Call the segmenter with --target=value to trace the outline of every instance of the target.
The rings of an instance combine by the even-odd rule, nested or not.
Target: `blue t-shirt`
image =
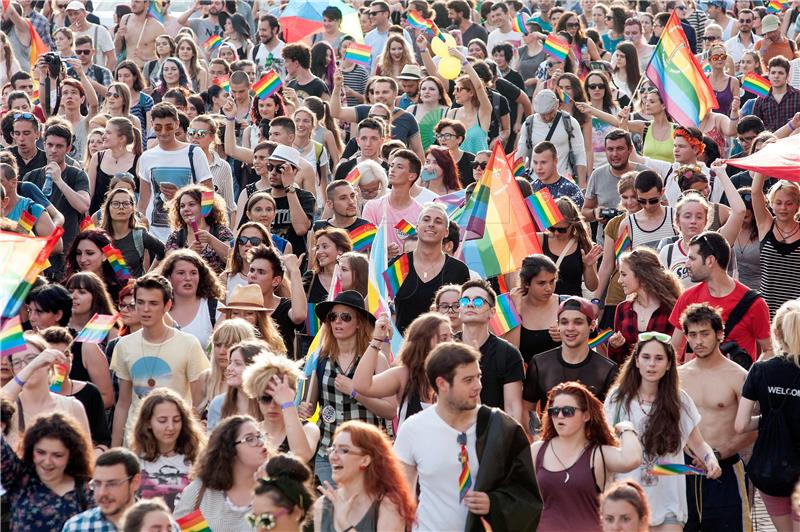
[[[13,210],[6,214],[6,217],[12,221],[19,221],[23,211],[26,211],[30,213],[35,217],[37,221],[45,209],[43,206],[24,196],[20,196],[18,201]]]
[[[539,179],[535,179],[532,183],[533,192],[537,192],[544,188],[548,189],[554,199],[558,199],[560,197],[569,197],[575,203],[578,208],[582,208],[584,201],[584,197],[579,187],[573,182],[561,176],[557,182],[550,184],[544,184]]]
[[[414,135],[419,134],[419,126],[413,115],[395,106],[394,115],[391,125],[392,131],[392,138],[401,141],[408,146],[410,140]],[[357,122],[359,122],[367,117],[372,106],[367,104],[355,105]]]

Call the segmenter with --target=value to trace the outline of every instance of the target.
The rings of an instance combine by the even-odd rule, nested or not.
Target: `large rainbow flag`
[[[460,252],[462,259],[470,269],[487,278],[510,273],[519,269],[523,259],[529,255],[542,252],[536,233],[536,228],[527,207],[502,147],[498,144],[494,148],[493,153],[483,177],[476,187],[473,196],[477,196],[481,187],[488,191],[483,235],[475,239],[464,241]],[[461,228],[470,226],[469,211],[458,221]],[[482,209],[475,209],[478,215],[482,213]]]
[[[663,31],[646,70],[645,75],[658,89],[667,111],[680,125],[697,127],[706,115],[718,105],[714,92],[698,61],[692,53],[676,13],[673,12]]]
[[[57,226],[52,234],[46,237],[36,237],[0,231],[0,308],[2,317],[12,317],[17,315],[36,278],[46,266],[48,257],[63,233],[63,228]]]

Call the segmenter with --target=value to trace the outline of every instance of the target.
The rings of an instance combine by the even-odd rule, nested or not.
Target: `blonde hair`
[[[794,300],[783,303],[777,311],[773,320],[772,331],[772,336],[775,350],[779,352],[786,358],[792,361],[795,365],[800,366],[800,301]]]
[[[211,340],[210,344],[212,348],[217,345],[224,346],[227,350],[232,346],[246,340],[256,340],[256,330],[250,323],[243,319],[239,318],[232,318],[225,320],[218,324],[212,334]],[[211,363],[210,375],[206,382],[205,393],[205,400],[210,401],[215,396],[215,392],[223,381],[224,375],[224,371],[220,371],[217,364]]]
[[[674,222],[680,232],[679,218],[686,205],[693,203],[701,205],[706,215],[706,222],[703,231],[707,230],[713,222],[713,216],[711,210],[711,206],[705,198],[698,191],[692,190],[684,191],[683,195],[676,205],[674,215]]]
[[[255,357],[252,363],[244,370],[242,389],[249,398],[257,400],[264,392],[271,380],[275,376],[282,377],[286,377],[290,388],[296,390],[298,381],[301,377],[301,373],[295,362],[285,357],[276,355],[269,353],[261,353]]]
[[[789,194],[797,205],[800,206],[800,187],[797,183],[784,180],[780,180],[771,187],[768,194],[768,200],[771,207],[774,203],[778,192],[785,192]]]

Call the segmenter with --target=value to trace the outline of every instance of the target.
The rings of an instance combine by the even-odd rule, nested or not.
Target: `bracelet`
[[[21,380],[17,375],[14,375],[13,379],[15,383],[22,387],[26,384],[26,382]]]
[[[619,432],[619,436],[621,436],[626,432],[632,432],[638,439],[638,433],[635,429],[630,427],[626,427]]]
[[[356,399],[357,393],[355,390],[353,390],[350,395],[350,396],[352,399]]]
[[[790,131],[795,131],[796,129],[792,124],[791,119],[787,124],[788,128],[789,126]]]
[[[280,406],[281,410],[283,411],[289,408],[291,408],[295,406],[294,402],[292,401],[286,401],[288,402],[281,403]]]
[[[375,349],[377,351],[379,351],[381,347],[381,346],[380,342],[377,346],[375,345],[376,344],[370,343],[368,347]]]
[[[224,115],[226,119],[226,120],[231,121],[235,121],[236,119],[236,117],[234,115],[233,117],[226,115]]]

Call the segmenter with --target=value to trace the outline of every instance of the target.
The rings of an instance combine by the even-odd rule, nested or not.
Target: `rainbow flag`
[[[46,267],[48,257],[64,232],[63,227],[57,226],[51,235],[44,237],[38,237],[28,236],[17,233],[0,231],[0,307],[3,317],[12,317],[17,315],[26,297],[40,272]]]
[[[678,463],[661,463],[659,464],[655,464],[649,471],[651,474],[663,476],[688,475],[705,475],[705,471],[699,468],[689,465]]]
[[[791,4],[791,2],[787,0],[771,0],[767,5],[768,12],[773,13],[778,13],[783,11],[787,9]]]
[[[369,257],[367,307],[368,311],[377,317],[383,314],[391,315],[388,300],[388,289],[383,274],[388,268],[388,257],[387,246],[389,225],[384,216],[378,228],[371,249]],[[391,349],[393,354],[399,354],[403,338],[396,326],[392,321]]]
[[[591,350],[607,342],[614,333],[613,329],[609,328],[599,332],[594,338],[589,339],[588,344]]]
[[[207,217],[212,211],[214,204],[214,192],[211,190],[203,190],[201,194],[201,206],[200,215],[203,217]]]
[[[517,157],[516,154],[517,150],[515,150],[510,153],[507,158],[512,170],[512,174],[516,177],[520,177],[524,176],[525,169],[524,165],[524,161],[523,157]]]
[[[559,90],[558,92],[561,100],[564,105],[565,105],[569,104],[570,100],[569,95],[563,90]]]
[[[352,185],[356,186],[360,180],[361,175],[357,165],[345,176],[345,180]]]
[[[211,528],[209,527],[208,523],[201,510],[198,509],[180,518],[176,518],[176,522],[180,528],[181,532],[211,532]]]
[[[667,111],[679,125],[697,127],[707,113],[718,106],[716,97],[708,79],[703,73],[699,63],[692,53],[676,13],[673,12],[663,31],[646,70],[645,75],[658,89]]]
[[[355,42],[350,44],[346,50],[343,59],[368,67],[371,62],[371,53],[372,47],[368,45],[356,43]]]
[[[442,203],[446,210],[448,215],[452,217],[453,214],[457,209],[465,204],[466,196],[466,189],[462,189],[449,194],[437,197],[434,201],[436,203]]]
[[[2,328],[0,328],[0,356],[9,356],[17,352],[25,351],[26,349],[20,317],[18,315],[3,321]]]
[[[512,30],[523,34],[524,35],[528,34],[525,17],[522,13],[518,13],[517,16],[512,19]]]
[[[485,234],[489,202],[491,194],[491,190],[489,184],[492,178],[489,165],[481,179],[476,185],[472,193],[467,201],[462,213],[458,216],[457,223],[466,230],[464,240],[471,240],[480,238]],[[507,166],[509,161],[503,156]]]
[[[97,228],[93,221],[91,217],[87,215],[83,219],[80,223],[79,228],[79,232],[82,232],[92,230],[96,230]]]
[[[367,253],[372,245],[378,229],[373,225],[368,223],[352,230],[349,234],[353,247],[353,251]]]
[[[273,69],[269,69],[253,86],[253,92],[261,99],[265,99],[276,93],[282,86],[282,82],[279,75]]]
[[[31,71],[40,55],[47,53],[49,50],[48,46],[45,44],[42,38],[36,30],[31,21],[27,19],[25,19],[28,25],[31,39],[29,58],[31,67]]]
[[[320,321],[315,312],[316,303],[308,303],[308,308],[306,322],[306,329],[308,334],[313,337],[319,332],[320,328]]]
[[[417,232],[414,226],[404,219],[401,219],[395,227],[399,234],[402,234],[401,238],[405,238],[417,235]]]
[[[565,61],[568,55],[570,45],[566,40],[552,33],[550,33],[547,37],[544,43],[544,51],[560,61]]]
[[[165,11],[161,0],[151,0],[149,5],[148,10],[147,16],[152,18],[162,24],[164,23]]]
[[[39,105],[40,103],[39,90],[39,86],[38,81],[34,80],[34,87],[32,97],[32,101],[33,105]]]
[[[488,205],[485,211],[485,230],[479,238],[465,241],[461,246],[460,257],[470,268],[484,278],[493,277],[518,270],[523,259],[529,255],[542,252],[536,234],[536,228],[532,220],[502,148],[498,142],[494,149],[487,169],[473,195],[481,188],[487,188]],[[458,223],[463,226],[469,226],[469,220],[462,224],[463,215]]]
[[[524,199],[532,215],[534,220],[541,231],[544,231],[553,225],[558,223],[564,219],[562,214],[558,208],[555,201],[547,188],[544,188]]]
[[[33,228],[37,220],[37,218],[31,213],[27,211],[23,211],[20,216],[18,222],[18,226],[22,229],[27,233],[32,233]]]
[[[212,80],[212,84],[218,86],[223,89],[226,93],[230,93],[229,76],[225,75],[225,76],[214,77]]]
[[[209,52],[212,52],[221,46],[223,40],[220,36],[215,34],[210,36],[203,44],[203,48]]]
[[[395,260],[383,274],[390,297],[394,299],[399,291],[409,272],[409,263],[408,254],[403,254],[396,260]]]
[[[742,88],[747,91],[762,97],[767,97],[771,88],[771,84],[769,80],[753,72],[749,72],[742,78]]]
[[[98,344],[104,340],[119,318],[119,314],[109,315],[104,315],[95,313],[83,329],[78,334],[75,338],[75,342],[93,343]]]
[[[102,248],[102,250],[106,256],[118,279],[126,281],[131,277],[130,272],[124,259],[120,251],[111,244],[108,244]]]
[[[411,9],[406,18],[410,26],[416,29],[425,30],[431,30],[433,26],[433,21],[424,17],[423,15],[416,10]]]
[[[53,375],[50,382],[49,390],[54,393],[60,393],[63,385],[63,384],[68,372],[68,366],[64,364],[55,364],[52,366],[53,370]]]
[[[615,255],[615,260],[619,261],[619,259],[623,253],[632,248],[632,242],[630,237],[629,228],[627,224],[626,224],[623,230],[615,241],[614,251]]]
[[[498,294],[496,302],[495,313],[490,319],[489,324],[491,332],[497,336],[501,336],[521,324],[520,315],[515,306],[509,293]]]

